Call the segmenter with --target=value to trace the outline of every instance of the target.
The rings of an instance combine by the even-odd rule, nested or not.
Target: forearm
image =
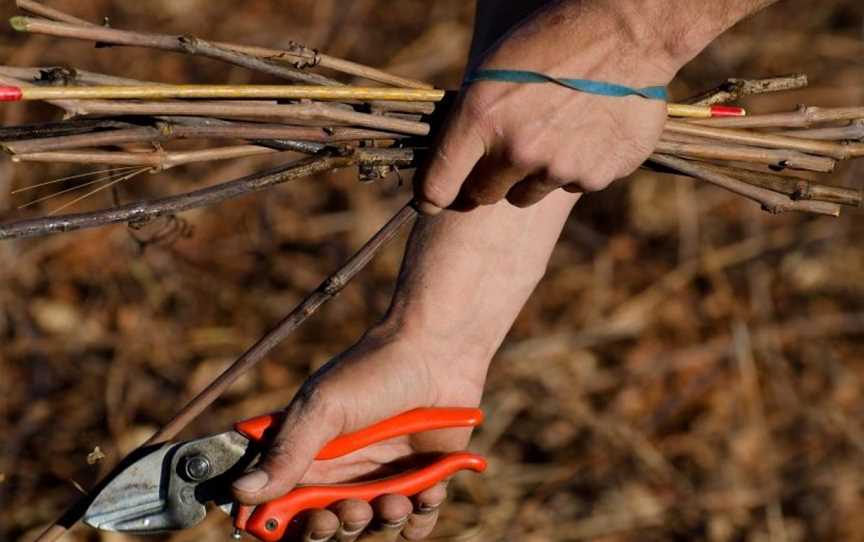
[[[721,34],[739,21],[777,1],[773,0],[524,0],[520,2],[505,0],[478,0],[470,66],[475,66],[486,51],[499,39],[535,12],[542,17],[542,11],[554,12],[553,23],[548,29],[551,35],[559,28],[564,30],[563,34],[549,41],[558,49],[574,51],[568,45],[578,45],[579,36],[567,30],[574,29],[586,19],[603,19],[600,25],[608,25],[613,34],[617,31],[626,36],[627,41],[639,43],[653,54],[661,56],[678,70]]]
[[[453,361],[476,364],[476,370],[485,375],[486,366],[500,345],[522,307],[545,272],[549,258],[563,226],[578,196],[561,191],[533,207],[520,209],[503,202],[497,205],[479,208],[469,213],[447,212],[432,218],[421,218],[412,232],[394,299],[386,320],[385,328],[432,345],[446,345],[447,351],[455,354]]]
[[[542,275],[563,224],[577,198],[563,191],[556,191],[536,205],[522,210],[503,202],[464,213],[448,212],[436,218],[422,218],[412,234],[392,307],[381,330],[446,347],[466,359],[489,362]],[[640,48],[632,61],[646,65],[654,52],[663,66],[648,77],[670,78],[678,68],[730,25],[772,1],[768,0],[715,0],[711,2],[675,0],[571,0],[510,2],[502,0],[479,0],[477,31],[472,49],[475,53],[515,26],[501,47],[511,49],[505,56],[518,70],[521,59],[534,63],[531,68],[589,68],[602,77],[606,70],[625,74],[621,83],[660,83],[664,81],[638,81],[644,71],[637,65],[631,71],[622,66],[620,47]],[[517,24],[527,17],[533,21],[529,26]],[[542,32],[543,40],[531,39]]]

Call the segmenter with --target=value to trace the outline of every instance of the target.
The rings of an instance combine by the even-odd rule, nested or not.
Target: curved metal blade
[[[184,529],[198,524],[206,515],[206,502],[214,501],[221,506],[230,502],[229,484],[231,480],[242,472],[255,456],[247,452],[248,440],[233,431],[197,440],[166,445],[151,452],[136,461],[111,480],[96,497],[86,512],[83,520],[88,525],[103,530],[139,533],[148,533]],[[184,466],[192,456],[206,458],[207,472],[198,480],[192,479],[184,470]]]
[[[171,528],[167,523],[167,479],[171,477],[166,471],[171,462],[170,458],[179,445],[175,444],[164,446],[151,452],[131,465],[112,480],[97,496],[86,511],[83,521],[88,525],[101,530],[140,532],[164,530]]]

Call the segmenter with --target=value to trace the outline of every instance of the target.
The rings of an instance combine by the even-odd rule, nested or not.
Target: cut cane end
[[[19,32],[26,32],[28,29],[28,18],[23,16],[14,16],[9,19],[10,24],[13,29]]]

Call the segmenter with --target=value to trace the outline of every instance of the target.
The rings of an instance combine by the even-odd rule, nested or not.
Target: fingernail
[[[269,476],[264,470],[255,470],[238,479],[233,482],[233,487],[239,491],[248,492],[255,492],[264,488],[269,483]]]
[[[419,505],[415,513],[416,514],[420,514],[422,515],[431,513],[439,509],[440,504],[436,505],[430,505],[426,503]]]
[[[439,207],[438,207],[431,203],[424,201],[419,201],[418,206],[420,212],[426,215],[433,216],[438,214],[443,210]]]
[[[382,521],[380,525],[381,529],[390,530],[402,529],[408,521],[408,517],[406,517],[396,521]]]
[[[368,522],[346,522],[342,524],[342,528],[343,534],[348,535],[353,535],[364,529],[368,524]]]

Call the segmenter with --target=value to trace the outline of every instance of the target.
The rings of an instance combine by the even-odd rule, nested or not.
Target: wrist
[[[417,373],[420,380],[428,380],[430,390],[434,390],[437,384],[444,385],[448,382],[470,391],[466,395],[469,403],[476,399],[478,403],[483,390],[489,366],[500,342],[490,341],[486,335],[475,342],[463,340],[467,335],[455,333],[448,340],[444,340],[440,332],[421,328],[409,319],[395,317],[392,309],[385,319],[369,329],[358,344],[359,351],[378,352],[385,350],[396,353],[401,360],[423,370]],[[442,390],[433,391],[433,395],[440,395]],[[427,396],[425,400],[433,400]]]
[[[397,293],[385,318],[367,333],[369,338],[378,341],[382,340],[410,345],[412,349],[421,352],[433,364],[447,367],[458,366],[472,374],[485,377],[485,372],[512,325],[512,319],[489,316],[485,310],[477,310],[479,300],[448,301],[444,298],[434,300],[403,296]]]
[[[526,69],[557,76],[604,80],[619,84],[637,87],[667,84],[684,63],[685,53],[660,33],[665,33],[652,17],[645,20],[641,0],[622,0],[618,2],[591,0],[551,2],[518,25],[509,35],[486,54],[481,63],[483,68]]]
[[[617,30],[609,33],[610,38],[617,42],[615,46],[625,57],[635,59],[641,66],[659,74],[665,84],[672,80],[677,72],[691,59],[690,52],[698,47],[690,41],[697,41],[691,37],[686,37],[668,21],[662,21],[662,10],[656,1],[623,0],[618,2],[603,2],[603,17],[609,20],[606,25]]]
[[[777,0],[714,0],[710,2],[695,2],[691,0],[585,0],[551,1],[516,25],[507,38],[487,53],[482,63],[487,67],[521,69],[520,63],[560,76],[583,76],[590,72],[598,78],[607,75],[620,83],[648,85],[668,83],[680,69],[723,32],[740,20]],[[482,31],[479,24],[472,51],[472,68],[479,64],[478,53],[486,48],[494,34]],[[502,12],[504,7],[485,9],[487,18]],[[544,3],[535,1],[532,6]]]
[[[619,0],[615,2],[602,2],[603,6],[620,19],[622,28],[626,28],[634,43],[641,47],[644,57],[652,59],[670,73],[670,78],[719,36],[739,21],[771,4],[777,0],[713,0],[709,2],[695,2],[691,0]]]

